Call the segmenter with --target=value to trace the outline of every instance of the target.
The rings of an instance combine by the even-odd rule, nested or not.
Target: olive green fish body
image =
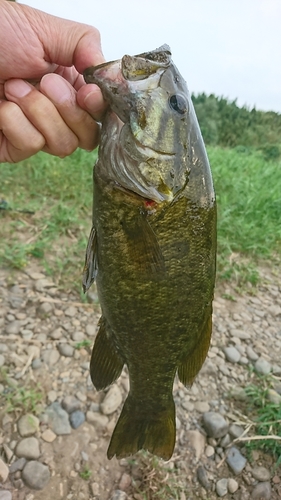
[[[143,139],[141,132],[135,136],[134,123],[129,112],[120,111],[121,102],[110,104],[122,122],[110,110],[104,122],[99,157],[94,174],[94,194],[93,227],[87,251],[84,286],[86,290],[95,277],[102,311],[100,325],[91,360],[91,377],[97,389],[105,388],[119,376],[125,363],[129,369],[130,391],[113,434],[107,456],[126,456],[143,447],[167,460],[172,455],[175,441],[175,412],[172,394],[173,381],[177,370],[180,380],[185,384],[192,383],[206,356],[210,342],[212,305],[215,274],[216,232],[216,207],[209,166],[199,129],[187,91],[180,80],[180,93],[186,101],[179,100],[178,104],[187,106],[188,112],[173,114],[166,101],[175,95],[175,88],[168,94],[164,81],[165,97],[158,81],[153,103],[146,103],[150,89],[143,91],[141,98],[143,109],[136,122],[144,130],[146,125],[150,127],[148,137]],[[181,78],[176,69],[161,53],[155,62],[153,52],[148,54],[149,69],[143,69],[138,60],[133,59],[134,65],[130,77],[148,72],[148,78],[154,78],[154,64],[160,64],[161,80],[168,71],[167,78]],[[123,73],[128,77],[129,63],[125,60]],[[158,100],[158,111],[153,110]],[[136,56],[146,61],[144,55]],[[115,172],[118,168],[126,172]],[[148,122],[152,113],[153,121]],[[140,148],[138,138],[142,140]],[[108,88],[103,92],[108,95]]]

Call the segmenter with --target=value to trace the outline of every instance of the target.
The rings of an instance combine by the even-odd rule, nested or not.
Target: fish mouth
[[[103,63],[97,66],[93,66],[86,69],[83,74],[86,83],[95,83],[102,86],[102,81],[105,76],[104,70],[115,67],[119,73],[121,69],[121,73],[124,79],[128,81],[139,81],[147,78],[160,69],[165,69],[170,65],[171,59],[171,52],[170,47],[166,44],[165,44],[153,51],[132,56],[128,55],[124,55],[121,60],[115,60]],[[113,74],[109,77],[113,84],[115,79],[114,76],[117,77],[117,71],[115,75]],[[106,79],[108,79],[109,75],[108,74]],[[120,84],[120,77],[119,79],[118,78]]]

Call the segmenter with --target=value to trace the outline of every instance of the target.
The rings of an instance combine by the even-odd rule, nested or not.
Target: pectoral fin
[[[99,330],[95,342],[92,353],[90,365],[90,373],[92,381],[96,389],[100,390],[105,388],[112,384],[120,375],[124,364],[124,362],[120,355],[117,351],[112,338],[109,328],[106,324],[105,320],[102,316],[99,323]]]
[[[144,273],[148,275],[155,274],[161,277],[165,272],[165,262],[156,236],[145,215],[141,214],[131,222],[127,222],[123,224],[123,227],[127,237],[128,247],[131,259],[139,269],[140,273]]]
[[[95,228],[93,226],[90,233],[86,251],[85,262],[83,272],[82,283],[84,294],[88,290],[96,278],[98,266],[97,265],[97,237]]]
[[[209,349],[210,342],[212,330],[212,311],[207,313],[208,314],[201,332],[201,335],[199,335],[198,342],[193,350],[188,354],[187,358],[182,361],[178,368],[178,375],[181,382],[185,385],[191,385],[195,377],[201,368],[206,357]]]

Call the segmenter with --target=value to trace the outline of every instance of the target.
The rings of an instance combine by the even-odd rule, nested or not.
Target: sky
[[[244,105],[267,111],[271,110],[281,113],[281,0],[98,0],[19,0],[23,3],[57,16],[93,25],[98,28],[101,34],[103,52],[107,60],[119,59],[125,54],[132,55],[152,50],[165,43],[170,45],[174,62],[185,79],[190,91],[195,93],[204,92],[208,94],[212,93],[233,100],[237,99],[238,106]]]

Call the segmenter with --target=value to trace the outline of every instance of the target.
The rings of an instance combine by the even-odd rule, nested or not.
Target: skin
[[[105,104],[99,88],[95,85],[86,85],[81,74],[86,67],[104,62],[100,42],[100,34],[94,27],[55,17],[21,4],[0,0],[0,18],[1,22],[0,41],[0,162],[17,162],[31,156],[41,150],[54,155],[62,157],[69,155],[78,147],[88,150],[95,149],[99,140],[99,126],[96,121],[101,119],[105,109]]]

